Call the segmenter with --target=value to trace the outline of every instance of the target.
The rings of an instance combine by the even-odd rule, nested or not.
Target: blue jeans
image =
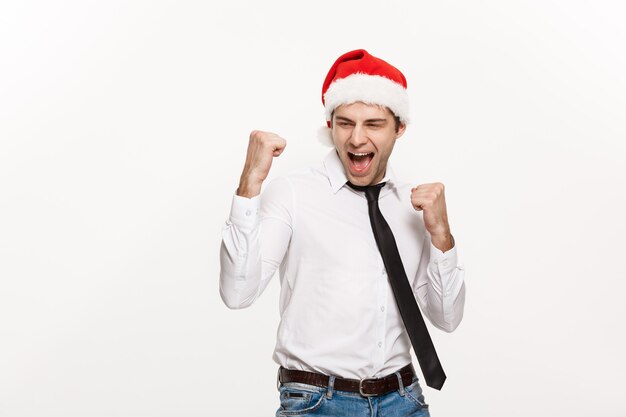
[[[357,393],[333,390],[334,377],[330,377],[329,386],[324,388],[300,383],[283,383],[280,387],[280,407],[276,413],[276,417],[293,416],[340,417],[340,416],[359,417],[430,417],[428,406],[425,402],[417,377],[413,378],[412,384],[384,395],[369,397],[364,397]]]

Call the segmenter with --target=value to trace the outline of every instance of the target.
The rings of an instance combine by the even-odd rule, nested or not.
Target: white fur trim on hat
[[[333,141],[331,128],[330,128],[325,125],[319,128],[317,132],[317,138],[320,143],[326,146],[330,147],[334,147],[334,143]]]
[[[369,104],[383,105],[390,109],[395,115],[399,117],[401,122],[406,123],[409,121],[409,103],[407,91],[403,86],[385,77],[360,73],[356,73],[344,78],[334,81],[329,87],[324,95],[326,120],[330,122],[332,113],[338,106],[345,104],[350,104],[356,102],[362,102]]]

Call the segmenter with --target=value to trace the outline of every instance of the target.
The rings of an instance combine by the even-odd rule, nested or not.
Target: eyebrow
[[[367,119],[363,122],[366,123],[382,123],[387,122],[387,119],[383,118],[376,118],[372,119]],[[346,117],[340,116],[335,116],[335,119],[352,123],[354,123],[354,121]]]

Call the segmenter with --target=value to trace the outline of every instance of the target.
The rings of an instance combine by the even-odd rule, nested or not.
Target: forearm
[[[239,196],[247,198],[252,198],[257,196],[260,194],[262,186],[262,181],[256,180],[252,178],[248,175],[243,174],[240,179],[240,183],[236,193]]]
[[[449,232],[442,235],[431,235],[431,243],[438,249],[443,252],[447,252],[455,246],[454,238]]]

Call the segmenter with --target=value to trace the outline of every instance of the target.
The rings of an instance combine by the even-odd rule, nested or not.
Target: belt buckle
[[[365,378],[364,378],[359,381],[359,392],[361,396],[366,397],[372,397],[377,395],[375,394],[367,394],[363,392],[363,382],[369,379]]]

